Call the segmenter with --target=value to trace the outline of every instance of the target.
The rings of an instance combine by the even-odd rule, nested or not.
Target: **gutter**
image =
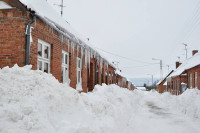
[[[26,55],[25,60],[25,65],[29,65],[30,63],[29,64],[30,52],[30,44],[31,30],[31,24],[32,24],[36,21],[36,17],[34,13],[31,13],[31,14],[33,17],[33,19],[28,22],[26,32],[26,53],[25,57]]]

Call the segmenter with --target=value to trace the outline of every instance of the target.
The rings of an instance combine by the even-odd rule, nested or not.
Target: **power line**
[[[99,48],[95,47],[95,48],[100,50],[104,52],[112,55],[118,57],[126,59],[132,61],[141,63],[150,64],[155,64],[153,63],[145,62],[133,59],[122,56],[114,53],[109,52]]]
[[[122,67],[120,67],[124,69],[128,68],[132,68],[145,67],[153,65],[156,65],[160,63],[155,63],[153,64],[146,65],[140,66],[134,66]]]

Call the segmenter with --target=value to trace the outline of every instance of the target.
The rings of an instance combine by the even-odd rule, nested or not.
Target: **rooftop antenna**
[[[183,44],[185,47],[184,51],[185,49],[186,52],[186,60],[187,58],[187,54],[188,50],[187,47],[188,45],[184,43]]]
[[[63,16],[63,8],[67,6],[64,6],[64,0],[61,0],[61,4],[53,4],[60,7],[61,9],[61,16]]]

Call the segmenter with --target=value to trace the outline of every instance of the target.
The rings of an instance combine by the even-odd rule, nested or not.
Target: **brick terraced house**
[[[192,53],[193,56],[190,58],[182,62],[183,63],[176,62],[176,69],[167,79],[167,88],[169,92],[175,95],[179,95],[183,93],[187,88],[196,88],[200,89],[200,53],[196,50],[195,49]]]
[[[70,86],[84,92],[93,91],[94,85],[103,83],[110,84],[114,84],[119,83],[119,86],[128,88],[133,89],[134,85],[130,82],[128,86],[127,85],[124,77],[120,77],[116,75],[116,68],[113,64],[108,61],[92,47],[88,40],[83,38],[72,29],[69,23],[62,18],[45,0],[0,0],[0,68],[7,66],[11,67],[15,64],[18,64],[19,66],[23,66],[31,64],[33,70],[40,70],[47,73],[51,73],[59,82],[66,83],[70,84]]]
[[[168,76],[172,74],[173,73],[173,69],[172,71],[168,73],[165,77],[156,84],[157,88],[159,93],[163,93],[163,92],[167,91],[167,80]]]

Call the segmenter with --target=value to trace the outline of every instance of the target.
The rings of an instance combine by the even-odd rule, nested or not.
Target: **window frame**
[[[82,67],[82,63],[81,58],[77,57],[77,72],[76,70],[77,76],[77,85],[80,84],[82,84],[82,80],[81,76],[83,75],[81,75],[82,69],[81,71]],[[78,61],[80,61],[80,68],[78,65]],[[80,72],[80,83],[79,80],[79,76],[78,78],[79,74],[78,73]]]
[[[42,51],[41,56],[37,54],[38,59],[36,60],[38,61],[37,68],[39,71],[39,62],[42,62],[42,70],[40,70],[44,72],[44,67],[45,65],[43,64],[47,63],[48,65],[48,72],[46,73],[50,73],[50,69],[51,59],[51,45],[48,43],[39,39],[38,42],[38,47],[39,49],[39,45],[40,43],[42,47]],[[45,58],[44,49],[45,51],[44,47],[45,49],[45,46],[49,48],[48,51],[48,58]]]
[[[68,79],[69,81],[69,53],[63,50],[62,51],[62,67],[61,65],[62,69],[62,83],[66,83],[67,81]],[[68,71],[66,76],[63,75],[66,74],[66,69],[67,67],[67,71]],[[67,56],[67,65],[66,62],[66,54]]]
[[[195,88],[199,87],[198,86],[198,72],[195,72]]]
[[[193,77],[192,78],[193,74],[191,72],[190,74],[190,88],[194,87],[193,86],[192,82],[194,81],[192,81]]]

